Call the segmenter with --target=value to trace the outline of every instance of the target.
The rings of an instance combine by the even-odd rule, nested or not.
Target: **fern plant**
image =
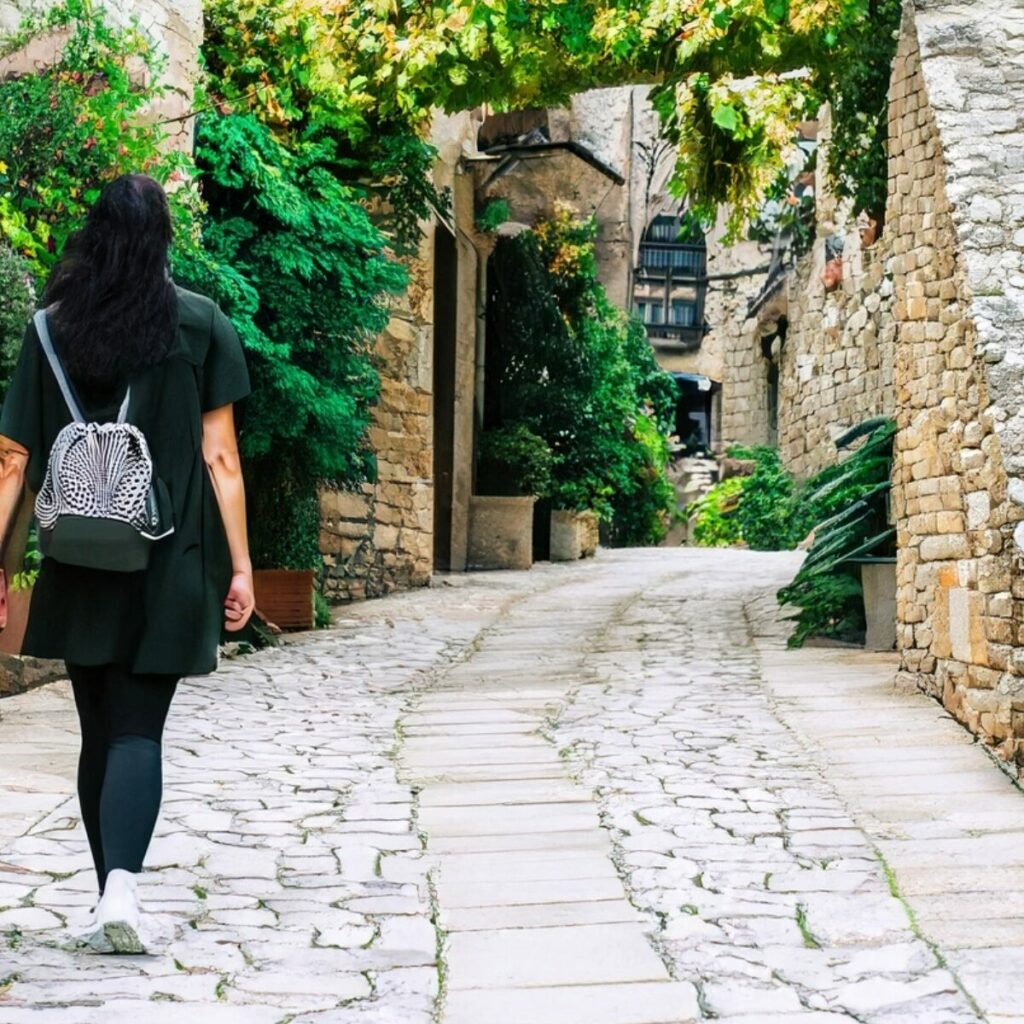
[[[865,625],[862,593],[855,559],[893,556],[896,531],[889,523],[889,494],[896,423],[886,418],[876,418],[859,425],[836,440],[837,447],[841,452],[862,441],[856,450],[806,483],[797,500],[815,517],[814,541],[796,578],[778,593],[779,604],[796,606],[800,611],[791,618],[797,626],[788,644],[799,648],[811,634],[851,640],[863,631]]]

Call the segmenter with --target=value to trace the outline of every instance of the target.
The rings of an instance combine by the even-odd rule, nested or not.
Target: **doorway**
[[[435,227],[434,248],[433,399],[434,569],[445,571],[452,569],[453,491],[455,423],[458,263],[456,239],[445,225]]]

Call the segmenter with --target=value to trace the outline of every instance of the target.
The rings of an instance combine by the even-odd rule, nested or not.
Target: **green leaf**
[[[890,436],[896,432],[896,423],[889,417],[881,416],[869,419],[855,426],[835,439],[834,443],[837,449],[841,450],[848,447],[862,436],[870,435],[884,427]]]
[[[741,122],[741,116],[735,106],[729,103],[721,103],[716,105],[712,112],[712,119],[716,125],[726,131],[734,134],[740,126]]]

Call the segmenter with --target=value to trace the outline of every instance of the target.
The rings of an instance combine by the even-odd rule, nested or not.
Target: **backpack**
[[[115,423],[87,422],[50,337],[45,310],[36,312],[34,321],[41,344],[74,421],[59,431],[49,454],[44,481],[35,502],[40,553],[59,562],[88,568],[125,572],[141,571],[147,567],[153,543],[174,532],[166,486],[154,474],[153,462],[144,433],[127,421],[132,390],[128,388]]]

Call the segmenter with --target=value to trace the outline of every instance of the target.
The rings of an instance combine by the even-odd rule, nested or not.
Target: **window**
[[[647,314],[644,321],[649,324],[659,325],[664,323],[664,305],[659,302],[646,303]]]
[[[671,324],[678,326],[694,327],[697,326],[697,303],[692,300],[686,300],[672,299],[671,316]]]

